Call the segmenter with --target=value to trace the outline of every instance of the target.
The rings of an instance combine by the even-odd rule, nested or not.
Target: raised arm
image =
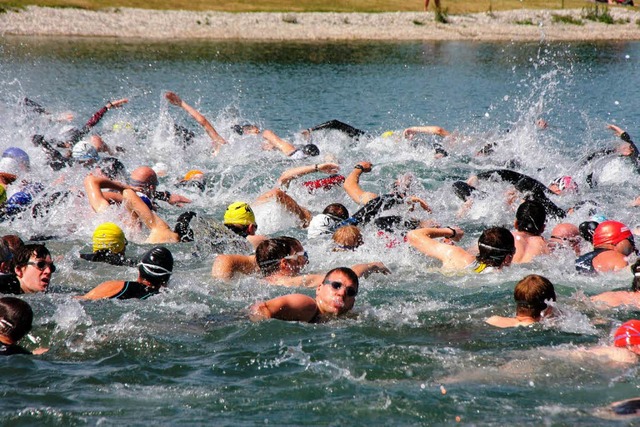
[[[272,318],[281,320],[309,322],[315,317],[318,310],[317,305],[314,299],[306,295],[300,294],[292,294],[283,296],[266,301],[253,304],[249,309],[250,313],[249,316],[252,321],[258,321]]]
[[[122,191],[131,187],[125,184],[111,180],[105,177],[100,177],[90,174],[85,178],[84,183],[85,191],[90,204],[95,212],[100,212],[106,209],[110,206],[109,200],[114,200],[110,197],[107,197],[102,191],[103,188],[113,189],[118,191]]]
[[[441,127],[437,126],[415,126],[407,128],[403,131],[403,138],[411,139],[417,134],[429,134],[436,135],[444,137],[449,136],[451,133]]]
[[[292,180],[305,175],[316,172],[322,172],[330,175],[339,172],[339,166],[334,163],[321,163],[323,164],[318,164],[298,167],[289,169],[283,172],[277,181],[279,186],[283,187],[287,187]]]
[[[202,126],[211,139],[214,147],[214,152],[217,153],[222,145],[226,144],[227,142],[216,130],[206,118],[197,110],[182,100],[178,95],[173,92],[167,92],[165,95],[166,99],[172,104],[180,107],[184,110]]]
[[[351,268],[356,274],[359,277],[367,277],[371,274],[375,273],[379,273],[387,275],[392,273],[382,262],[372,262],[368,263],[352,265]]]
[[[466,267],[474,261],[475,257],[462,248],[436,240],[443,237],[455,241],[459,241],[464,235],[464,231],[456,227],[444,227],[442,228],[423,228],[410,231],[407,235],[408,241],[410,245],[427,256],[441,260],[444,268],[461,269]]]
[[[146,243],[176,243],[180,241],[179,235],[172,230],[165,221],[152,211],[138,195],[132,189],[127,189],[123,191],[123,201],[127,209],[131,214],[133,218],[138,220],[144,224],[150,231],[149,237],[147,238]]]
[[[364,161],[355,165],[353,170],[346,179],[343,186],[347,194],[355,202],[360,205],[364,205],[371,200],[379,196],[374,193],[364,191],[359,184],[360,177],[362,173],[367,173],[371,171],[372,165],[370,162]]]

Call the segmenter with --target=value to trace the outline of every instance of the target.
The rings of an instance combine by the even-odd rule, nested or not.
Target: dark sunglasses
[[[334,290],[339,290],[344,286],[342,282],[336,281],[325,280],[322,285],[331,285]],[[355,287],[346,286],[348,287],[345,287],[345,294],[350,297],[355,297],[358,293],[358,289]]]
[[[27,265],[29,265],[33,266],[39,270],[42,271],[47,267],[49,267],[52,274],[56,271],[56,267],[51,261],[51,263],[44,261],[39,261],[37,262],[27,262]]]

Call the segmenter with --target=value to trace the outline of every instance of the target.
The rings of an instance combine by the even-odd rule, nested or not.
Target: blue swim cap
[[[2,157],[6,157],[11,158],[15,160],[19,163],[21,167],[28,170],[30,167],[30,159],[28,154],[23,150],[17,147],[9,147],[3,152]]]
[[[136,193],[144,203],[148,206],[150,210],[153,210],[153,204],[151,200],[144,194],[139,192]]]

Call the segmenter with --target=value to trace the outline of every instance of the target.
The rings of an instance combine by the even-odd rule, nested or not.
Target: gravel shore
[[[624,23],[606,24],[581,19],[581,10],[522,10],[449,16],[447,24],[435,23],[434,13],[407,12],[367,14],[357,13],[243,13],[164,11],[124,8],[96,11],[62,8],[30,7],[23,9],[0,14],[0,34],[4,36],[12,35],[31,36],[63,36],[159,39],[263,40],[268,41],[299,40],[460,40],[483,41],[519,41],[624,40],[640,40],[640,13],[632,8],[610,8],[609,13],[617,20],[624,20]],[[571,16],[582,21],[583,25],[553,22],[553,15]]]

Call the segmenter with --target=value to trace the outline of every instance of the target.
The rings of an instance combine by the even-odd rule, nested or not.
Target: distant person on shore
[[[437,12],[441,10],[440,0],[434,0],[434,4]],[[430,0],[425,0],[424,5],[424,11],[428,11],[428,7],[430,3]]]
[[[553,284],[547,278],[534,274],[525,277],[516,284],[514,291],[514,299],[516,303],[516,317],[493,316],[487,319],[486,323],[500,328],[504,328],[522,326],[527,326],[538,322],[552,314],[553,308],[547,301],[556,301],[556,296]]]
[[[315,299],[303,294],[292,294],[257,303],[250,307],[250,320],[255,321],[274,319],[315,323],[323,322],[335,317],[343,315],[353,308],[359,288],[359,278],[352,269],[345,267],[339,267],[328,272],[317,286]]]

